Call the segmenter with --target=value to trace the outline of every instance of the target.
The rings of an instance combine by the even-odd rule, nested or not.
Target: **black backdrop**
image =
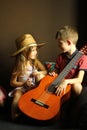
[[[78,48],[82,47],[83,45],[87,43],[87,12],[86,14],[87,10],[87,5],[85,0],[77,0],[77,25],[79,34],[79,38],[77,46],[78,46]]]

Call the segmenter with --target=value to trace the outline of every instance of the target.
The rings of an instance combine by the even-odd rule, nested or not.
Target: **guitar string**
[[[82,52],[81,53],[80,52],[75,55],[75,57],[69,62],[69,64],[64,68],[63,71],[59,74],[58,79],[55,79],[54,81],[53,84],[55,84],[55,85],[53,85],[53,87],[57,85],[57,86],[59,86],[61,80],[62,81],[64,78],[68,74],[71,68],[73,67],[76,61],[82,56],[83,53]],[[50,96],[50,93],[45,91],[44,92],[37,100],[41,101],[42,102],[44,103],[49,97]],[[52,92],[53,88],[52,88],[52,85],[50,86],[50,90]],[[59,81],[59,82],[58,81]],[[51,90],[52,89],[52,90]]]

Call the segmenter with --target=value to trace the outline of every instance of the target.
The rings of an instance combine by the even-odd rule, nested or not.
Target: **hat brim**
[[[11,55],[13,57],[17,55],[23,51],[27,48],[33,46],[37,46],[39,48],[45,45],[47,43],[40,43],[42,44],[38,44],[34,45],[33,44],[29,45],[31,44],[25,46],[22,48],[18,50]]]

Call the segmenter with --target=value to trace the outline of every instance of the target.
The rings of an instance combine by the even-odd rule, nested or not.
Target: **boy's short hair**
[[[68,40],[72,40],[73,43],[76,44],[78,40],[78,33],[76,29],[70,26],[65,26],[61,28],[60,27],[59,31],[57,31],[56,35],[56,39],[59,38],[57,39]]]

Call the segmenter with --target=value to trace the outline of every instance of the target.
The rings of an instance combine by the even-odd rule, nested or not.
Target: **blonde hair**
[[[35,60],[29,59],[26,59],[26,58],[23,54],[22,52],[20,53],[16,56],[15,63],[14,67],[13,74],[24,74],[26,69],[27,63],[28,60],[29,60],[31,65],[34,65],[37,58],[37,56]],[[32,48],[34,47],[28,47],[30,48],[26,48],[26,54],[27,52],[28,51],[29,51],[29,55],[32,51]]]
[[[56,39],[61,39],[65,41],[68,40],[72,40],[73,44],[76,44],[78,40],[78,33],[76,29],[71,27],[72,26],[65,26],[61,28],[59,29],[61,30],[57,31],[56,35]]]

